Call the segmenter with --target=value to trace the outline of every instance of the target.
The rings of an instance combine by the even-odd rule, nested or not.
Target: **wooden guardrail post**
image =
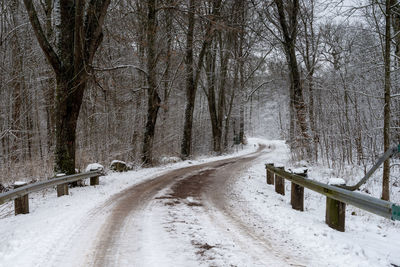
[[[90,180],[90,185],[92,186],[99,185],[99,176],[95,176],[97,177],[91,177]]]
[[[327,197],[326,200],[326,224],[330,227],[336,230],[343,232],[345,231],[345,219],[346,203]],[[331,182],[331,180],[329,184],[334,186],[341,185],[345,185],[344,180],[343,182],[339,181]]]
[[[275,191],[278,193],[282,195],[285,195],[285,182],[284,178],[280,177],[279,175],[275,174]],[[277,166],[278,169],[280,169],[284,170],[284,166]]]
[[[301,186],[292,182],[291,183],[291,204],[293,209],[301,211],[304,211],[304,187]],[[307,170],[306,170],[302,172],[294,172],[294,174],[304,177],[307,177]]]
[[[57,197],[60,197],[64,195],[69,195],[69,193],[68,184],[60,184],[62,185],[57,185]]]
[[[22,214],[28,214],[29,212],[29,198],[28,194],[27,194],[23,196],[15,199],[14,202],[15,215]],[[23,182],[16,182],[14,185],[14,189],[27,185],[27,183]]]
[[[267,167],[270,166],[274,167],[274,163],[268,163],[264,166],[266,166],[266,180],[267,184],[269,184],[273,185],[274,183],[274,176],[275,174],[273,172],[269,171]]]
[[[64,195],[69,195],[68,183],[63,184],[57,185],[57,197],[60,197]],[[56,177],[60,177],[65,176],[65,174],[57,174]]]

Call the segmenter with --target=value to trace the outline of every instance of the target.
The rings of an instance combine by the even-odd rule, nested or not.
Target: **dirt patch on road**
[[[163,204],[167,206],[172,206],[177,205],[183,203],[187,204],[189,206],[202,206],[202,204],[198,201],[200,193],[202,192],[202,188],[208,184],[210,178],[212,178],[212,174],[215,172],[215,168],[212,168],[198,172],[183,179],[175,183],[171,188],[172,192],[167,195],[154,198],[157,199],[162,199],[169,200]]]
[[[215,170],[216,169],[208,169],[210,170],[205,170],[188,177],[180,181],[175,184],[171,188],[173,192],[169,195],[171,196],[178,199],[186,199],[189,197],[198,197],[200,192],[201,192],[203,187],[207,184],[207,182],[211,175]]]
[[[195,253],[203,257],[204,257],[206,252],[217,246],[210,245],[207,243],[200,243],[196,241],[192,240],[194,241],[191,242],[193,246],[197,248],[199,250]],[[213,260],[209,258],[208,260]]]

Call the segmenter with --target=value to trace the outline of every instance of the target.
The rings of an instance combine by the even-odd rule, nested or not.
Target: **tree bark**
[[[71,84],[69,82],[69,78],[67,75],[63,77],[57,77],[56,98],[56,127],[55,168],[56,173],[64,173],[68,175],[75,173],[75,154],[76,132],[76,128],[80,109],[82,101],[81,97],[75,93],[70,93]],[[82,90],[84,85],[81,85],[79,94],[83,94]]]
[[[148,94],[148,103],[147,118],[144,136],[142,155],[142,160],[144,165],[148,166],[152,165],[152,157],[153,143],[157,118],[158,113],[161,101],[157,91],[156,72],[156,54],[155,41],[157,28],[156,21],[156,2],[157,1],[153,0],[148,1],[147,34],[147,44],[146,48],[147,52],[147,72]]]
[[[190,0],[189,5],[188,24],[188,28],[186,36],[186,53],[185,57],[186,77],[186,104],[184,122],[184,126],[183,137],[181,145],[181,157],[184,159],[188,157],[191,153],[191,142],[193,119],[193,115],[197,85],[195,84],[193,63],[193,41],[195,18],[195,12],[196,8],[195,4],[196,0]],[[199,60],[200,63],[200,57]]]
[[[310,138],[308,132],[307,115],[307,111],[303,96],[303,90],[301,82],[301,78],[296,56],[296,50],[295,50],[297,31],[297,16],[299,9],[299,0],[292,0],[288,8],[288,22],[286,17],[284,4],[283,4],[282,0],[274,0],[278,11],[278,17],[281,30],[284,39],[283,44],[287,60],[290,76],[291,86],[293,90],[293,106],[295,111],[296,121],[300,131],[301,139],[299,146],[306,151],[301,154],[306,158],[310,158],[311,149],[310,148]]]
[[[241,95],[239,106],[239,142],[244,145],[244,136],[245,138],[244,131],[244,100],[245,102],[244,92],[245,88],[244,87],[244,79],[245,81],[244,75],[245,77],[244,68],[243,54],[242,52],[243,48],[241,43],[239,50],[240,50],[239,55],[239,75],[239,80]]]
[[[199,80],[204,57],[206,50],[210,44],[212,38],[213,28],[213,22],[212,20],[219,16],[221,0],[214,0],[211,18],[207,23],[206,29],[201,49],[199,53],[196,70],[194,72],[193,63],[194,63],[193,56],[193,37],[195,20],[196,0],[190,0],[189,5],[188,30],[186,36],[186,53],[185,57],[186,73],[186,105],[185,110],[183,135],[181,145],[181,158],[184,159],[188,158],[192,152],[192,136],[193,116],[197,87],[197,85]]]
[[[222,146],[223,120],[225,105],[225,88],[227,75],[229,56],[229,51],[224,52],[224,50],[228,50],[223,44],[221,33],[220,32],[219,39],[219,56],[220,60],[219,81],[219,86],[217,86],[216,71],[216,66],[217,56],[216,51],[208,51],[206,58],[206,69],[208,88],[207,98],[211,122],[213,139],[213,148],[214,152],[222,153]],[[218,94],[218,99],[216,98],[216,94]]]
[[[301,13],[301,18],[303,26],[303,36],[304,40],[301,46],[302,51],[301,51],[307,73],[306,77],[308,85],[308,91],[309,95],[308,102],[308,112],[310,123],[310,127],[313,144],[311,151],[312,160],[316,162],[318,161],[318,145],[319,139],[316,127],[315,111],[314,102],[314,77],[315,67],[317,63],[318,59],[318,49],[320,37],[320,34],[315,35],[314,24],[314,10],[315,4],[314,0],[304,3],[304,8]]]
[[[230,121],[233,107],[233,103],[235,98],[235,90],[237,90],[238,84],[238,69],[237,64],[234,69],[234,73],[233,84],[228,106],[228,110],[225,118],[225,122],[224,141],[224,150],[226,151],[228,147],[229,143],[228,139],[229,133]],[[235,138],[235,133],[234,136]]]
[[[216,80],[215,73],[216,65],[215,67],[216,62],[216,58],[215,51],[211,51],[211,49],[209,49],[206,54],[206,66],[207,86],[208,90],[207,95],[208,105],[212,130],[213,146],[213,150],[216,152],[220,152],[221,130],[219,127],[215,93],[216,87]]]
[[[384,151],[387,151],[390,147],[390,98],[390,88],[391,84],[390,73],[390,69],[391,61],[390,56],[391,28],[391,0],[386,0],[386,6],[385,23],[386,21],[385,30],[385,42],[384,63],[385,67],[384,71],[385,75],[384,80],[385,85],[384,100],[385,105],[384,108],[384,124],[383,131],[384,147]],[[382,199],[389,201],[390,197],[390,162],[388,158],[384,163],[383,167],[382,190]]]

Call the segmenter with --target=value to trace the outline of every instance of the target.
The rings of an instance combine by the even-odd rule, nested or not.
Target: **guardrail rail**
[[[65,176],[54,178],[44,181],[33,183],[28,185],[26,184],[17,184],[14,189],[4,193],[0,193],[0,205],[10,201],[14,200],[15,215],[29,213],[29,200],[28,195],[31,193],[55,186],[57,186],[57,195],[58,197],[69,194],[68,187],[68,183],[90,178],[90,186],[99,185],[99,177],[104,174],[100,171],[92,171],[84,173]]]
[[[344,232],[345,228],[345,212],[346,204],[352,205],[359,208],[383,217],[394,220],[400,220],[400,206],[397,204],[370,196],[341,188],[337,186],[326,184],[306,178],[306,173],[290,173],[285,171],[283,167],[277,167],[273,163],[269,163],[264,166],[266,166],[267,184],[275,184],[275,191],[283,195],[285,194],[284,189],[284,179],[288,180],[292,182],[291,199],[292,208],[297,210],[304,211],[304,188],[310,189],[327,197],[326,204],[326,223],[332,228]]]

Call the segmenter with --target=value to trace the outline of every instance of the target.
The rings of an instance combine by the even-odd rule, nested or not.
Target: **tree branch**
[[[253,94],[257,91],[263,86],[266,84],[267,84],[273,81],[274,80],[271,80],[263,82],[254,89],[251,92],[247,97],[245,101],[246,102],[248,102]]]
[[[94,55],[100,43],[99,40],[103,39],[102,38],[102,27],[107,11],[109,5],[111,0],[91,0],[88,7],[84,26],[85,32],[85,39],[86,41],[84,46],[85,48],[85,58],[86,64],[90,64],[93,60]]]
[[[60,59],[47,39],[44,33],[40,23],[32,0],[24,0],[24,3],[27,11],[31,25],[34,31],[40,46],[42,49],[47,59],[51,65],[54,70],[56,74],[60,74],[62,71],[62,65]]]
[[[133,68],[141,72],[146,75],[147,78],[148,74],[147,71],[135,65],[120,65],[118,66],[106,68],[103,68],[92,66],[92,69],[96,71],[111,71],[126,68]]]

